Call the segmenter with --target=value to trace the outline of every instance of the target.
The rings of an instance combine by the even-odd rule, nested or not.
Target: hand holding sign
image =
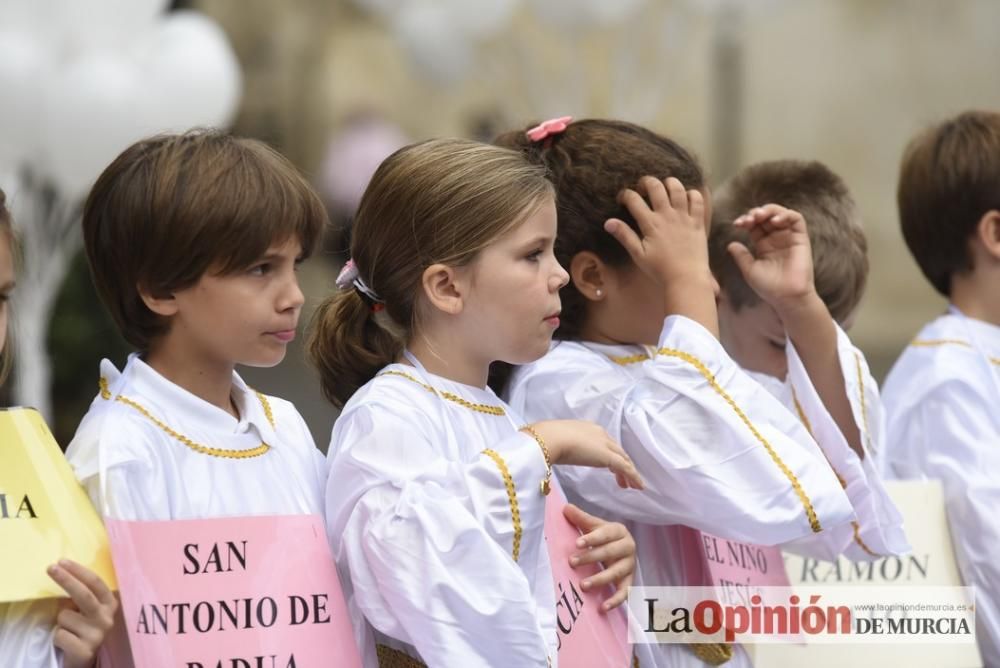
[[[70,560],[62,560],[57,564],[49,567],[48,575],[70,595],[70,600],[57,616],[53,644],[63,651],[64,668],[91,668],[101,644],[113,625],[118,605],[116,598],[96,573]]]
[[[557,484],[546,499],[545,536],[555,583],[559,662],[563,666],[587,666],[591,668],[618,668],[627,665],[629,655],[627,613],[622,609],[612,610],[604,606],[615,597],[604,600],[608,592],[607,582],[615,582],[621,587],[623,582],[614,575],[602,577],[605,572],[595,560],[601,557],[597,550],[606,550],[611,559],[615,554],[635,552],[630,536],[623,542],[622,531],[624,527],[603,521],[567,504],[560,488]],[[633,557],[625,556],[624,578],[630,580],[634,562],[628,566]],[[579,557],[578,563],[570,567],[572,557]],[[580,551],[589,545],[595,548],[585,552]],[[581,536],[581,527],[589,533]],[[606,614],[596,614],[603,608]],[[585,588],[583,582],[590,582]]]
[[[587,564],[604,563],[605,569],[583,581],[581,585],[584,590],[589,591],[593,589],[600,590],[609,585],[614,585],[616,592],[602,604],[602,611],[608,611],[624,603],[627,598],[628,588],[632,582],[635,569],[635,542],[625,526],[619,523],[609,522],[589,514],[573,504],[567,504],[563,509],[564,516],[581,531],[587,532],[577,540],[577,544],[583,551],[570,557],[570,564],[575,568]]]

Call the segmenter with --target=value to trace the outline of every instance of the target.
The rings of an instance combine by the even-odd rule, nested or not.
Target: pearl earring
[[[596,291],[596,295],[597,297],[601,297],[602,295],[603,294],[601,289],[597,289]]]

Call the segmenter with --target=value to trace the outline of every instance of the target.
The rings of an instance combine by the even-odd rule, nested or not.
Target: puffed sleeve
[[[534,440],[519,433],[493,445],[466,462],[446,457],[431,431],[386,407],[368,403],[342,415],[336,424],[330,450],[331,463],[326,492],[328,534],[341,572],[348,576],[354,605],[374,628],[388,636],[414,646],[427,665],[488,665],[547,666],[548,642],[539,624],[540,614],[528,577],[516,562],[522,544],[541,545],[544,520],[544,499],[537,487],[545,472],[544,458]]]
[[[792,389],[792,400],[801,420],[819,445],[846,492],[856,515],[856,520],[818,535],[787,546],[794,551],[821,558],[834,559],[839,553],[852,560],[872,560],[882,556],[903,554],[911,549],[905,536],[902,517],[886,491],[876,465],[875,452],[881,450],[884,431],[884,415],[877,385],[869,370],[863,354],[853,346],[845,333],[837,326],[839,356],[845,387],[865,455],[862,459],[851,447],[821,400],[793,344],[789,341],[786,348],[788,361],[788,382]]]
[[[643,363],[642,374],[626,374],[611,360],[576,345],[581,354],[560,353],[558,345],[549,355],[562,356],[538,362],[525,374],[516,376],[510,394],[512,406],[531,420],[567,418],[590,419],[602,425],[628,452],[645,480],[646,490],[622,492],[612,481],[581,467],[559,467],[560,480],[576,497],[615,516],[649,524],[684,524],[727,538],[763,544],[779,544],[853,520],[850,503],[818,447],[795,416],[740,369],[711,334],[700,325],[679,315],[665,319],[656,355]]]

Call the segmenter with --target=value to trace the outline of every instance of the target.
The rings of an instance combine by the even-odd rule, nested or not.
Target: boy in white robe
[[[97,290],[125,338],[137,349],[120,372],[106,359],[94,384],[99,390],[66,453],[99,512],[116,520],[173,520],[258,515],[323,513],[322,487],[327,467],[301,416],[289,402],[249,389],[233,368],[238,364],[269,367],[280,363],[295,332],[303,301],[295,268],[316,246],[327,215],[316,193],[289,162],[264,144],[211,131],[153,137],[130,146],[100,175],[88,198],[83,217],[85,248]],[[127,640],[121,618],[109,640],[115,657],[122,657]]]
[[[901,228],[909,250],[932,287],[949,301],[948,311],[923,327],[897,361],[885,381],[883,396],[887,418],[887,435],[882,462],[890,474],[903,479],[937,478],[942,482],[954,551],[964,583],[976,588],[977,641],[986,666],[1000,666],[1000,514],[1000,309],[1000,112],[966,112],[932,127],[915,137],[904,153],[897,194]]]
[[[867,244],[854,201],[842,179],[820,162],[781,160],[753,164],[741,170],[717,190],[709,243],[711,267],[720,284],[719,305],[720,340],[734,360],[802,420],[817,441],[848,494],[857,515],[857,521],[810,540],[830,543],[829,557],[841,553],[853,560],[872,560],[880,556],[902,554],[909,550],[902,527],[902,518],[884,488],[876,466],[884,434],[883,415],[877,383],[871,375],[863,353],[852,344],[844,330],[850,328],[863,295],[868,271]],[[801,230],[787,230],[790,264],[797,254],[803,262],[800,273],[811,271],[814,290],[811,313],[804,317],[783,318],[774,304],[780,304],[779,291],[797,278],[790,268],[783,280],[770,282],[758,271],[760,263],[747,263],[745,249],[754,233],[732,223],[744,213],[774,203],[793,209],[804,217],[807,235]],[[766,261],[768,254],[783,260],[774,244],[754,250]],[[809,553],[814,546],[798,545]],[[771,240],[758,236],[762,246]],[[803,263],[811,259],[811,269]]]

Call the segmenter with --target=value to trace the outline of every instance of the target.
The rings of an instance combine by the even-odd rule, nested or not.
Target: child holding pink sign
[[[557,666],[561,633],[570,623],[552,575],[564,564],[551,562],[546,546],[546,508],[558,494],[551,468],[567,464],[591,468],[624,494],[643,485],[630,459],[600,426],[579,420],[545,421],[528,426],[485,385],[492,361],[528,362],[545,353],[560,319],[559,290],[568,278],[553,256],[556,224],[552,187],[544,172],[514,152],[465,140],[432,140],[401,149],[381,164],[366,190],[354,222],[351,260],[338,280],[339,290],[319,308],[308,344],[328,399],[344,408],[333,429],[327,487],[327,529],[351,605],[365,617],[364,630],[375,636],[383,666]],[[631,578],[634,544],[621,525],[604,523],[570,506],[564,514],[587,534],[578,538],[578,565],[603,560],[609,566],[580,585],[589,592],[614,583],[619,591],[604,603],[605,610],[621,603]],[[565,601],[578,606],[577,597],[566,590]]]
[[[500,136],[496,143],[516,149],[549,170],[556,185],[559,225],[556,253],[572,278],[563,290],[564,324],[548,356],[514,371],[504,396],[530,419],[577,418],[595,420],[620,441],[648,482],[642,494],[623,495],[587,470],[574,468],[559,471],[570,498],[597,513],[597,508],[625,521],[637,539],[637,584],[649,586],[703,585],[703,563],[687,561],[690,527],[728,539],[767,547],[809,538],[811,549],[835,556],[850,543],[855,510],[823,453],[799,419],[744,372],[720,346],[715,281],[709,268],[707,234],[712,207],[703,171],[692,154],[671,139],[623,121],[560,119]],[[726,647],[665,645],[638,647],[643,666],[700,666],[707,662],[749,663],[746,653]],[[774,211],[777,222],[791,220]]]
[[[92,276],[101,297],[125,338],[137,349],[120,372],[107,359],[101,364],[97,395],[67,451],[70,461],[108,525],[125,608],[133,591],[128,585],[155,576],[161,565],[176,562],[167,577],[204,574],[205,588],[219,570],[249,572],[262,566],[238,539],[241,519],[280,515],[314,516],[321,528],[326,464],[293,404],[251,389],[234,370],[237,364],[267,367],[280,363],[295,333],[303,300],[296,268],[314,250],[327,218],[320,199],[289,161],[262,143],[211,131],[153,137],[130,146],[105,169],[90,192],[83,214],[83,234]],[[193,536],[205,526],[192,521],[236,517],[215,547],[194,544],[156,554],[157,569],[127,555],[142,555],[149,550],[149,521],[173,521],[162,530],[165,547],[189,526]],[[255,616],[225,609],[242,620],[231,641],[251,649],[260,644],[252,622],[270,621],[270,601],[256,601]],[[127,617],[129,634],[163,625],[164,633],[185,634],[184,621],[152,616],[142,607],[138,620]],[[313,531],[280,537],[281,544],[266,546],[271,570],[280,564],[280,552],[289,548],[305,550]],[[341,648],[340,665],[359,665],[353,642]],[[203,608],[202,623],[211,616],[223,628],[223,609]],[[174,665],[177,660],[147,656],[147,665]],[[125,629],[117,626],[115,654],[120,658]],[[216,665],[215,660],[186,658],[186,666]],[[186,627],[190,638],[199,625],[197,616]],[[327,554],[315,572],[333,563]],[[169,591],[169,579],[152,583]],[[222,656],[223,663],[239,665],[232,656]],[[353,635],[345,618],[336,623]],[[329,620],[329,609],[316,615]]]
[[[114,596],[98,575],[71,560],[49,567],[48,574],[69,594],[69,601],[65,603],[52,599],[7,603],[0,602],[0,665],[22,668],[90,668],[94,665],[98,651],[112,625],[117,603]],[[16,253],[14,233],[4,191],[0,189],[0,387],[5,382],[10,368],[11,348],[6,345],[10,323],[9,303],[15,286],[14,259]],[[3,549],[14,549],[5,545]]]

